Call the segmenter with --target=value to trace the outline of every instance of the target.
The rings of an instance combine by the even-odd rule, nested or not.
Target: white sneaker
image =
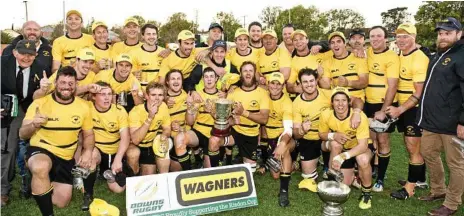
[[[383,190],[383,181],[378,180],[374,185],[372,189],[374,192],[382,192]]]

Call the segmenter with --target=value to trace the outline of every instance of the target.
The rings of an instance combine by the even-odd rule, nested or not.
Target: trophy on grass
[[[211,109],[211,113],[212,113],[215,119],[214,126],[211,133],[213,136],[222,137],[226,137],[230,135],[231,128],[229,124],[228,120],[231,115],[232,110],[234,102],[231,100],[220,98],[221,99],[211,100],[207,100],[205,105],[207,109]]]
[[[317,187],[318,191],[319,198],[324,202],[322,213],[323,216],[342,216],[344,212],[341,205],[347,201],[350,193],[350,189],[347,185],[340,182],[334,181],[324,181],[319,183]]]

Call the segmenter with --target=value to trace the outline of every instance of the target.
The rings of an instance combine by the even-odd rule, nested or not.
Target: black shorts
[[[403,132],[404,136],[411,137],[421,137],[422,135],[422,130],[415,122],[416,118],[416,114],[418,109],[417,107],[414,107],[406,111],[401,115],[400,116],[397,122],[397,127],[399,132]]]
[[[261,138],[261,140],[260,141],[262,146],[267,146],[267,151],[268,155],[273,155],[273,153],[275,150],[277,146],[278,138],[273,139]]]
[[[51,159],[52,163],[52,167],[49,173],[50,182],[56,182],[66,184],[73,185],[73,177],[71,173],[72,168],[75,164],[75,160],[73,159],[69,160],[65,160],[55,155],[51,152],[45,149],[38,147],[34,146],[30,146],[27,148],[26,155],[26,160],[27,160],[34,155],[41,153],[46,155]]]
[[[101,159],[99,166],[99,173],[102,174],[103,174],[104,171],[111,169],[111,167],[113,163],[116,156],[116,154],[109,154],[102,152],[97,146],[97,148],[99,151]],[[128,167],[127,161],[124,157],[122,160],[122,163],[123,167]]]
[[[237,132],[232,128],[231,134],[234,140],[234,142],[238,147],[239,151],[239,155],[242,157],[255,161],[257,160],[257,156],[256,154],[259,141],[259,136],[248,136],[241,134]]]
[[[139,147],[140,151],[139,164],[144,164],[155,165],[156,163],[156,158],[154,153],[152,147]]]
[[[367,117],[370,118],[374,118],[375,114],[375,112],[376,112],[382,109],[383,103],[377,103],[373,104],[366,102],[364,106],[364,111]],[[391,124],[390,125],[388,129],[387,129],[386,133],[391,133],[395,131],[396,122],[395,122]],[[396,103],[391,104],[394,106],[398,106],[398,104]]]
[[[192,128],[191,130],[194,132],[198,139],[199,143],[199,147],[201,147],[204,153],[206,153],[208,152],[209,138],[204,135],[200,132]]]
[[[320,140],[313,140],[299,139],[298,142],[298,150],[300,154],[300,160],[303,161],[308,161],[312,160],[317,159],[321,156],[321,145],[322,141]]]

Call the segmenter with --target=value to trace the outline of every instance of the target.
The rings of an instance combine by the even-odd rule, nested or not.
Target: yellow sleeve
[[[296,99],[293,103],[292,109],[293,117],[293,122],[296,123],[302,123],[302,117],[299,111],[299,108],[298,103],[295,103]]]
[[[162,126],[165,127],[170,127],[171,123],[171,119],[170,117],[168,108],[166,104],[164,102],[162,105],[161,103],[160,109],[158,114],[162,116]]]
[[[119,109],[118,119],[120,127],[119,130],[120,128],[120,130],[128,127],[128,115],[125,109],[121,107]]]
[[[100,72],[96,74],[93,80],[93,83],[95,83],[99,81],[106,81],[105,78],[106,70],[101,70]]]
[[[296,83],[296,82],[298,78],[298,71],[293,67],[292,66],[291,71],[289,78],[287,82],[292,84]]]
[[[35,115],[36,115],[36,107],[39,107],[39,112],[40,110],[40,106],[39,104],[41,100],[34,100],[28,108],[25,115],[24,120],[33,120]]]
[[[282,105],[283,105],[283,120],[291,120],[293,119],[292,104],[291,100],[290,99],[286,99]]]
[[[367,58],[362,58],[354,57],[356,58],[357,70],[358,75],[361,74],[368,74],[369,72],[368,67]]]
[[[356,131],[356,139],[365,139],[369,138],[369,124],[368,119],[364,113],[361,113],[361,122]]]
[[[90,112],[89,106],[86,105],[86,103],[83,104],[85,105],[84,108],[85,110],[83,123],[82,126],[82,130],[89,130],[93,129],[93,123],[91,111]]]
[[[268,94],[266,93],[264,89],[262,89],[262,95],[260,105],[260,109],[265,109],[269,110],[270,108],[270,98]],[[258,88],[260,88],[259,86]]]
[[[226,53],[225,59],[229,60],[230,62],[232,58],[232,52],[235,51],[235,48],[231,49]],[[238,67],[237,69],[239,69]]]
[[[329,132],[330,130],[328,123],[328,122],[331,112],[330,110],[327,110],[322,112],[320,118],[318,131],[323,133],[325,132]]]
[[[52,52],[53,60],[62,62],[63,57],[62,54],[62,44],[60,38],[59,38],[55,40],[52,47]]]
[[[332,78],[332,74],[330,70],[330,63],[331,61],[327,59],[323,61],[321,67],[322,65],[323,70],[323,74],[322,77],[328,78]]]
[[[165,77],[167,73],[168,73],[170,69],[169,64],[169,59],[171,55],[176,55],[172,53],[169,56],[162,60],[162,62],[160,68],[159,75],[157,76],[161,77]]]
[[[280,68],[292,67],[291,66],[291,58],[287,50],[285,49],[279,48],[279,64]]]
[[[141,116],[138,112],[138,111],[137,107],[134,107],[129,113],[129,127],[133,128],[137,128],[141,127],[143,123],[142,124]]]
[[[399,78],[400,66],[399,57],[396,55],[393,54],[388,57],[389,61],[387,64],[386,74],[387,78]]]
[[[128,54],[132,59],[132,63],[133,67],[132,68],[132,72],[139,70],[140,70],[140,66],[138,58],[137,51],[135,49],[130,51],[129,50]]]
[[[139,92],[141,89],[142,91],[142,88],[140,82],[134,75],[130,74],[131,82],[131,90],[132,88],[133,83],[136,83],[138,87]]]
[[[417,59],[414,63],[414,69],[415,69],[413,73],[413,82],[424,82],[426,78],[426,76],[429,60],[424,54],[422,54],[419,59]]]

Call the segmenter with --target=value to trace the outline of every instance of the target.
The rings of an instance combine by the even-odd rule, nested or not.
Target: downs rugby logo
[[[164,205],[164,199],[154,199],[155,195],[158,190],[158,181],[149,180],[147,181],[141,181],[135,185],[134,192],[135,198],[137,202],[132,203],[128,210],[133,214],[138,214],[161,210]]]
[[[253,191],[251,175],[248,169],[244,167],[235,167],[230,168],[200,172],[181,174],[176,177],[176,184],[177,200],[180,205],[187,206],[231,199],[250,196]]]

